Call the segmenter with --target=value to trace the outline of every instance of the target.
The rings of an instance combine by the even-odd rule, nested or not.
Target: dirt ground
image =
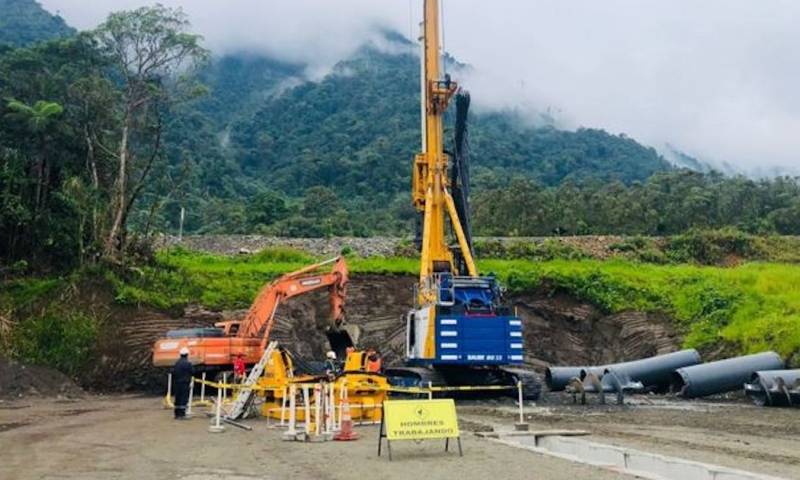
[[[0,478],[7,480],[28,479],[129,479],[150,478],[187,480],[310,479],[330,480],[360,478],[402,479],[409,478],[448,479],[524,478],[555,479],[589,478],[593,479],[632,478],[604,470],[494,443],[474,436],[472,431],[491,426],[509,429],[514,421],[515,406],[509,401],[464,401],[458,405],[463,434],[464,458],[443,451],[442,442],[395,442],[393,462],[376,456],[377,426],[362,426],[357,429],[362,436],[359,441],[304,444],[280,441],[280,430],[268,427],[264,420],[249,420],[255,431],[247,432],[229,426],[224,434],[207,434],[208,419],[200,414],[185,422],[175,422],[156,397],[118,396],[90,396],[76,400],[23,399],[0,402]],[[632,400],[633,406],[584,407],[568,405],[528,406],[528,418],[534,429],[587,429],[593,434],[588,439],[800,480],[800,411],[758,408],[741,403],[674,402],[641,398]]]
[[[464,431],[463,438],[464,457],[443,451],[443,442],[397,442],[393,444],[394,461],[376,457],[377,426],[357,427],[363,438],[355,442],[329,442],[321,444],[305,444],[280,441],[280,430],[268,428],[264,420],[250,420],[255,431],[247,432],[230,427],[222,434],[207,433],[208,420],[200,415],[184,423],[172,420],[170,411],[161,408],[160,399],[152,397],[111,396],[88,398],[76,401],[34,399],[0,403],[0,478],[7,480],[38,479],[138,479],[147,478],[191,480],[305,479],[326,480],[362,478],[401,479],[411,478],[481,480],[494,477],[552,479],[592,478],[601,480],[628,477],[490,442]]]
[[[590,431],[590,441],[628,447],[655,453],[792,479],[800,479],[800,408],[789,409],[757,407],[743,399],[710,401],[686,401],[657,396],[635,396],[627,399],[628,405],[584,406],[559,403],[551,400],[553,404],[527,408],[527,420],[533,429],[580,429]],[[518,411],[515,407],[498,403],[490,406],[484,403],[460,407],[461,419],[491,425],[493,421],[507,423]]]

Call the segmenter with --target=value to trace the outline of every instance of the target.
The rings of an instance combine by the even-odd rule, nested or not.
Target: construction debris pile
[[[42,366],[26,365],[13,360],[0,357],[0,398],[8,399],[31,396],[56,397],[60,396],[69,397],[79,397],[84,394],[83,390],[79,387],[69,378],[56,370]]]

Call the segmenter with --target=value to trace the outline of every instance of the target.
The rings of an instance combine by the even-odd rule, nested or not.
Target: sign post
[[[379,436],[378,456],[381,455],[383,439],[386,438],[389,460],[392,460],[391,449],[391,442],[395,440],[412,440],[445,439],[445,452],[449,451],[449,440],[454,437],[458,441],[459,455],[463,456],[455,406],[453,399],[438,399],[436,400],[387,400],[383,402],[383,411]]]

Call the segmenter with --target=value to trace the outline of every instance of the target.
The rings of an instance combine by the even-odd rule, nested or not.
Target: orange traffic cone
[[[339,441],[348,441],[357,440],[360,436],[353,429],[353,424],[348,400],[345,398],[342,404],[342,415],[340,432],[334,437],[334,440]]]

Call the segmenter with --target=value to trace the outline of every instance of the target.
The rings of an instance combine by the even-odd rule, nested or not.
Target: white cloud
[[[795,21],[800,15],[800,2],[789,0],[670,0],[496,0],[444,0],[445,46],[461,61],[474,65],[474,73],[459,80],[472,91],[477,106],[485,108],[519,107],[560,112],[558,118],[567,126],[603,127],[615,133],[622,132],[657,147],[670,143],[690,154],[713,161],[726,162],[750,171],[778,168],[791,171],[800,166],[800,49],[800,32]],[[422,0],[225,0],[164,0],[162,4],[184,6],[197,30],[205,35],[209,46],[218,52],[238,50],[262,51],[285,60],[308,63],[310,72],[323,73],[373,35],[376,24],[416,35]],[[143,2],[134,0],[94,1],[42,0],[47,9],[58,10],[72,24],[85,29],[97,24],[111,10],[136,7]]]

